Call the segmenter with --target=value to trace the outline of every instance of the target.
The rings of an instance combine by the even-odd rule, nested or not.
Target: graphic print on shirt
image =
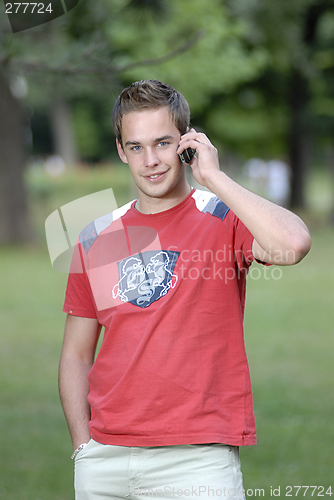
[[[113,288],[112,293],[114,300],[119,296],[123,302],[129,302],[142,308],[147,307],[157,300],[166,295],[170,288],[174,288],[178,280],[178,276],[174,272],[175,265],[179,256],[180,252],[165,250],[148,251],[134,255],[118,262],[118,269],[119,281]]]

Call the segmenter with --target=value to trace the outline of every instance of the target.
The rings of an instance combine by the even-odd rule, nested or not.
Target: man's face
[[[117,140],[118,151],[122,161],[128,164],[139,193],[139,199],[149,203],[153,199],[174,199],[182,197],[190,191],[185,179],[184,168],[176,152],[181,134],[174,124],[167,106],[156,109],[130,113],[123,116],[122,123],[122,137],[123,149]]]

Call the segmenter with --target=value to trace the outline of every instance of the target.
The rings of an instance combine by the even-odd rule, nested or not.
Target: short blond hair
[[[156,109],[160,107],[168,107],[174,124],[181,134],[185,133],[190,124],[190,113],[189,106],[183,95],[172,87],[157,80],[141,80],[134,83],[122,91],[116,101],[112,113],[112,121],[114,132],[118,140],[122,145],[122,119],[125,114],[151,109]]]

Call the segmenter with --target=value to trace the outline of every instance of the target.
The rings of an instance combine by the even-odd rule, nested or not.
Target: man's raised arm
[[[298,263],[309,252],[311,245],[311,238],[307,227],[297,215],[284,208],[273,203],[249,191],[229,178],[225,173],[220,170],[217,150],[203,133],[198,133],[193,129],[188,133],[181,137],[179,152],[188,147],[196,149],[197,157],[192,158],[191,165],[195,180],[218,196],[235,214],[245,225],[254,237],[252,252],[255,258],[264,262],[280,265],[289,265]]]

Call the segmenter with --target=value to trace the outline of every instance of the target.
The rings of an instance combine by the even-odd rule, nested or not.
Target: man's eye
[[[134,146],[130,149],[133,151],[139,151],[140,150],[140,146]]]
[[[167,145],[169,143],[166,141],[161,141],[159,144],[160,147],[163,147]]]

